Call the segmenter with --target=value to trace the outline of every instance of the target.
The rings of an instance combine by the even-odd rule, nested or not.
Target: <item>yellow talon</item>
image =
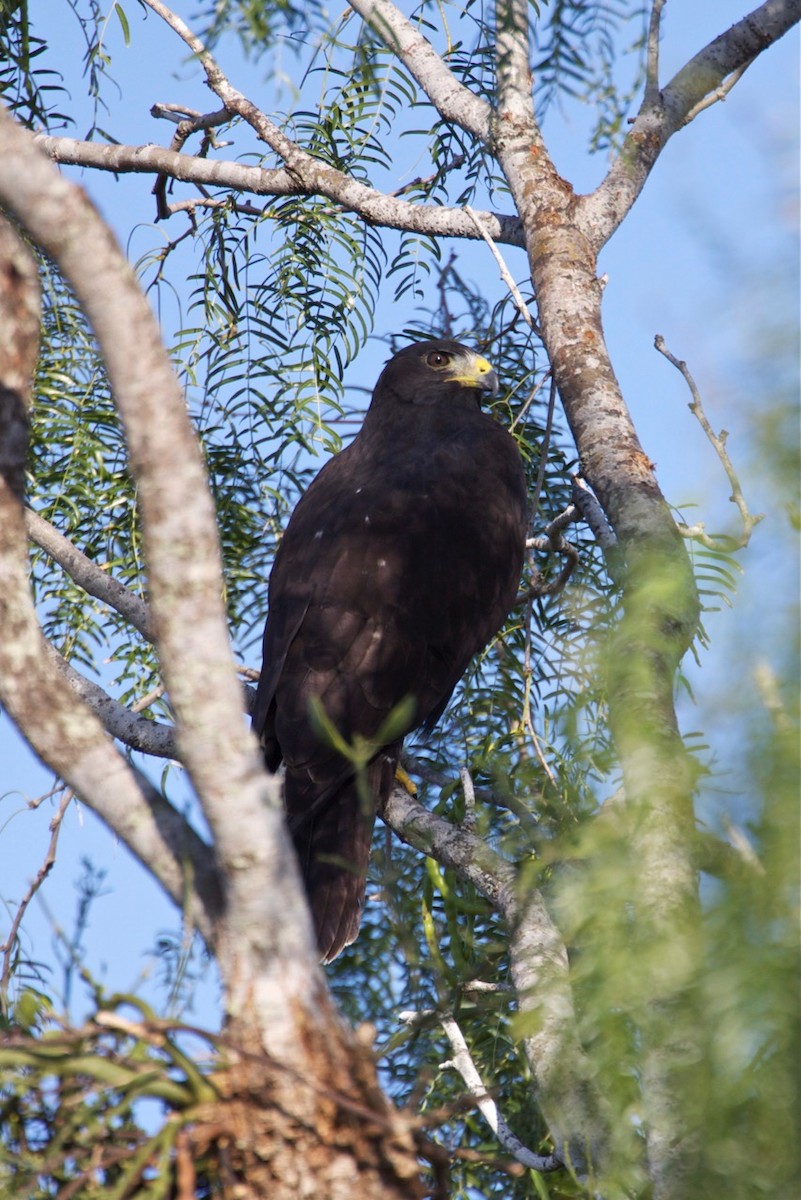
[[[396,768],[395,777],[396,781],[413,797],[417,797],[418,790],[416,785],[402,767],[398,765]]]

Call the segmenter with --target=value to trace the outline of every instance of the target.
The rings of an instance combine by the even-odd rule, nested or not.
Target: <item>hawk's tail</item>
[[[364,904],[366,880],[376,810],[380,801],[388,795],[394,776],[398,753],[393,747],[382,752],[368,767],[366,773],[367,788],[360,791],[356,778],[347,779],[318,810],[309,816],[308,793],[300,796],[294,787],[291,772],[287,772],[286,787],[287,813],[305,884],[322,962],[330,962],[357,938]]]

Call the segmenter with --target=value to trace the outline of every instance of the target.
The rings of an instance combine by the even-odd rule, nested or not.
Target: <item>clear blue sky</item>
[[[605,300],[605,324],[612,356],[647,452],[655,460],[663,490],[672,503],[696,502],[689,517],[716,531],[729,526],[728,486],[718,463],[689,412],[684,381],[653,349],[654,334],[662,333],[673,352],[688,361],[702,389],[710,422],[730,431],[729,448],[742,473],[751,508],[769,513],[743,563],[747,571],[737,608],[706,621],[714,644],[701,672],[690,666],[698,707],[683,706],[684,729],[703,729],[725,759],[730,712],[719,705],[735,674],[745,690],[756,658],[778,654],[775,614],[797,585],[797,560],[788,561],[786,528],[752,452],[759,402],[745,364],[756,356],[763,328],[784,319],[797,328],[798,30],[756,61],[725,103],[713,107],[672,140],[640,199],[601,259],[609,278]],[[155,964],[148,952],[161,930],[177,931],[177,915],[126,852],[86,809],[73,805],[62,828],[57,865],[42,892],[50,914],[35,900],[24,927],[28,952],[39,960],[50,961],[51,917],[70,927],[76,905],[74,887],[84,855],[107,871],[107,893],[95,904],[85,945],[88,967],[112,989],[129,990]],[[151,15],[143,22],[136,4],[126,4],[134,42],[124,50],[114,18],[109,23],[109,44],[123,101],[116,99],[106,124],[122,141],[164,141],[167,126],[149,118],[149,107],[156,101],[179,101],[209,109],[210,97],[176,39]],[[3,899],[10,913],[45,855],[51,806],[28,811],[26,801],[49,790],[51,781],[5,718],[0,716],[0,876]],[[113,177],[85,171],[80,179],[133,256],[174,230],[160,226],[153,236],[152,179],[136,175],[116,184]],[[745,14],[747,4],[729,0],[671,0],[665,11],[662,63],[663,81],[708,40]],[[600,179],[604,160],[585,154],[586,116],[571,105],[548,119],[545,133],[559,169],[581,192]],[[233,82],[255,97],[263,94],[271,57],[246,65],[230,43],[217,54]],[[484,246],[460,248],[460,270],[474,278],[494,278],[498,271]],[[73,20],[66,9],[51,19],[65,25],[55,38],[67,59],[79,53]],[[359,373],[374,378],[386,350],[377,339],[360,359]],[[399,312],[388,302],[377,313],[376,334],[382,338],[399,326]],[[196,1019],[214,1021],[214,987],[202,989]],[[508,251],[506,260],[519,279],[526,273],[522,252]],[[398,185],[416,173],[412,162],[402,164]],[[188,17],[197,6],[177,1],[174,8]],[[292,71],[294,59],[285,54],[282,69]],[[73,96],[80,97],[80,82],[72,82]],[[736,791],[736,778],[721,784]]]

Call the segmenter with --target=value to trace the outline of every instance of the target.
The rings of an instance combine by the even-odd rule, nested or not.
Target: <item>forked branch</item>
[[[764,519],[764,514],[751,514],[744,497],[739,479],[726,448],[728,434],[725,429],[716,435],[705,414],[699,390],[686,362],[675,357],[667,348],[662,335],[656,335],[654,343],[655,347],[681,374],[687,384],[692,398],[688,407],[697,420],[715,451],[725,471],[732,490],[730,500],[738,509],[742,523],[742,532],[737,536],[707,533],[702,522],[691,526],[678,522],[678,527],[683,536],[697,541],[707,548],[730,551],[744,548],[749,542],[755,526]]]

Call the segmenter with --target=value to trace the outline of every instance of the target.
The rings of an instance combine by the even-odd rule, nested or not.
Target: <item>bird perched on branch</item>
[[[358,935],[375,814],[391,791],[404,735],[417,727],[433,728],[470,660],[495,635],[515,600],[523,562],[526,527],[526,484],[519,452],[512,436],[480,408],[483,395],[496,393],[499,380],[487,360],[455,341],[437,340],[409,345],[389,361],[379,377],[362,428],[352,443],[325,465],[298,504],[279,545],[269,582],[269,609],[263,644],[263,665],[252,719],[269,771],[284,763],[287,818],[304,878],[321,956],[329,962]],[[361,747],[365,768],[358,770],[349,746]]]

